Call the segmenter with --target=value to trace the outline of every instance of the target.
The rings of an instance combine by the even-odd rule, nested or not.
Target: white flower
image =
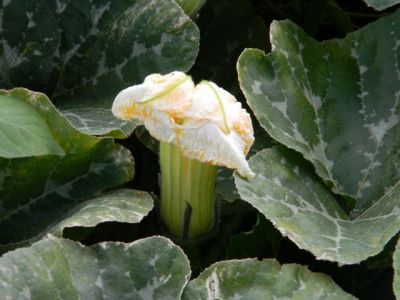
[[[179,141],[179,145],[184,155],[190,158],[209,163],[235,169],[244,177],[252,177],[254,174],[249,167],[246,156],[250,148],[254,141],[254,136],[251,120],[249,114],[241,107],[241,103],[237,101],[233,95],[211,82],[203,81],[196,86],[192,96],[192,104],[188,110],[184,113],[183,129]]]
[[[142,121],[152,136],[161,141],[174,144],[179,147],[183,155],[207,163],[235,169],[244,177],[250,177],[254,176],[246,160],[246,156],[254,140],[252,124],[249,114],[244,110],[234,96],[211,82],[203,81],[195,87],[190,77],[180,72],[173,72],[164,76],[157,74],[149,75],[142,84],[127,88],[118,94],[111,110],[116,117],[126,120],[138,119]]]
[[[194,88],[194,84],[191,77],[181,72],[173,72],[166,75],[154,74],[147,76],[142,84],[136,85],[125,89],[120,92],[115,99],[112,108],[113,114],[118,118],[124,120],[129,120],[138,119],[143,123],[152,136],[161,141],[175,143],[176,131],[182,118],[182,114],[187,111],[191,104],[191,96]]]

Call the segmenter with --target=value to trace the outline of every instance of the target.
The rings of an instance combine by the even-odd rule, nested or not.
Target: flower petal
[[[113,104],[112,111],[116,117],[126,120],[138,119],[144,121],[149,111],[163,111],[177,118],[191,106],[191,96],[194,88],[194,84],[190,77],[181,72],[173,72],[165,75],[155,74],[148,75],[142,84],[136,85],[123,90],[118,94]]]
[[[181,72],[173,72],[165,75],[155,74],[148,75],[142,84],[136,85],[123,90],[118,94],[114,101],[112,109],[113,114],[118,118],[125,120],[130,120],[137,119],[141,121],[153,137],[164,142],[176,142],[176,132],[180,127],[180,123],[184,112],[188,110],[191,104],[191,96],[194,88],[194,84],[190,77]]]
[[[190,158],[209,163],[235,169],[244,177],[253,177],[253,173],[250,169],[245,157],[254,141],[253,130],[250,117],[233,95],[211,82],[203,81],[195,87],[190,77],[181,72],[173,72],[166,75],[154,74],[147,76],[142,84],[127,88],[118,94],[113,104],[112,111],[116,117],[126,120],[138,119],[142,121],[152,136],[161,141],[174,144],[181,147],[183,154]]]
[[[206,123],[198,127],[191,122],[185,123],[185,130],[183,130],[179,138],[179,146],[183,154],[189,158],[216,165],[223,166],[237,170],[241,176],[249,178],[254,176],[254,174],[251,170],[246,159],[244,152],[246,145],[242,138],[234,131],[232,131],[228,134],[226,134],[220,129],[218,125],[212,122]]]
[[[211,82],[203,81],[195,87],[192,98],[192,105],[184,114],[184,130],[178,141],[180,146],[183,150],[184,155],[203,161],[236,169],[243,177],[251,177],[253,174],[249,168],[245,157],[254,141],[254,135],[250,115],[242,108],[241,103],[237,101],[233,95]]]

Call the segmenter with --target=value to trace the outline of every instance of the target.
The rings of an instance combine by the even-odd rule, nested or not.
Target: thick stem
[[[215,194],[214,196],[217,167],[206,163],[184,157],[178,147],[171,144],[160,142],[161,189],[161,194],[160,209],[161,219],[172,235],[184,239],[199,237],[208,233],[212,228],[214,224],[215,214]]]

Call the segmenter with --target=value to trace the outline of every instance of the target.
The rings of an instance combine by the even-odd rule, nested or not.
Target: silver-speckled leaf
[[[216,263],[201,273],[199,277],[189,282],[184,291],[183,300],[190,300],[194,299],[199,300],[217,299],[232,300],[251,300],[294,299],[315,300],[320,299],[339,300],[356,299],[336,285],[331,278],[324,274],[311,272],[304,266],[294,264],[280,265],[275,259],[270,259],[259,261],[253,259],[239,260],[225,261]]]
[[[332,40],[320,43],[308,37],[305,32],[290,21],[274,22],[271,26],[272,53],[266,55],[258,50],[246,50],[239,59],[238,68],[241,86],[250,105],[264,129],[274,138],[288,147],[296,150],[312,163],[317,173],[334,194],[338,194],[355,204],[350,216],[345,217],[349,222],[368,218],[375,222],[382,218],[389,222],[384,234],[373,230],[377,237],[371,245],[367,243],[359,254],[359,259],[365,259],[367,254],[372,255],[382,248],[384,243],[399,230],[399,219],[396,215],[400,208],[399,186],[400,182],[400,157],[398,153],[400,142],[400,9],[390,17],[382,18],[341,40]],[[321,241],[327,236],[334,240],[344,232],[333,233],[334,226],[328,232],[320,230]],[[339,252],[351,252],[351,233],[346,233],[346,243],[341,245]],[[347,259],[342,255],[327,255],[327,259],[337,260],[341,262],[357,262],[357,258]],[[328,202],[336,202],[333,195],[317,199],[322,203],[331,206]],[[299,229],[292,233],[300,241]],[[316,249],[305,248],[311,251],[316,254]],[[291,231],[283,226],[281,231]],[[318,257],[324,257],[323,252],[319,252]],[[313,202],[308,198],[304,198],[307,203]],[[312,232],[316,228],[306,228]],[[378,212],[377,207],[381,207],[382,211]],[[371,226],[365,226],[365,231]]]
[[[113,99],[121,89],[140,82],[150,73],[166,73],[176,70],[187,71],[193,64],[198,52],[199,44],[199,33],[197,27],[173,0],[129,0],[119,1],[97,0],[92,1],[64,0],[34,1],[11,0],[0,3],[0,13],[2,20],[0,34],[0,66],[0,88],[8,88],[22,86],[46,93],[65,114],[74,126],[83,132],[94,135],[109,135],[119,138],[128,136],[137,124],[133,122],[127,123],[115,119],[110,111]]]
[[[115,222],[134,223],[139,223],[153,208],[153,201],[151,196],[147,192],[125,189],[121,189],[89,200],[82,203],[74,209],[74,211],[52,229],[51,232],[58,236],[62,236],[64,229],[74,227],[93,227],[101,223],[115,221]]]
[[[129,151],[120,145],[114,143],[112,139],[98,139],[81,133],[72,127],[66,119],[58,112],[45,95],[20,88],[8,91],[0,90],[0,96],[15,99],[29,106],[36,114],[36,118],[42,122],[42,127],[47,129],[53,143],[62,150],[61,153],[42,153],[38,155],[25,155],[10,157],[0,155],[0,252],[28,244],[44,234],[78,207],[81,202],[99,195],[106,190],[116,187],[130,180],[133,176],[133,160]],[[13,138],[15,149],[24,147],[26,141],[23,136],[14,133]],[[14,123],[30,131],[32,127],[26,126],[26,115],[22,115],[13,119]],[[0,128],[4,127],[0,121]],[[39,128],[34,126],[35,131]]]
[[[355,215],[372,205],[379,198],[400,181],[400,174],[397,167],[400,162],[396,151],[400,144],[400,115],[399,111],[400,93],[400,10],[391,16],[380,20],[348,36],[342,40],[333,40],[320,43],[308,37],[305,32],[289,21],[274,22],[271,27],[271,41],[273,50],[268,56],[257,50],[250,50],[243,53],[239,61],[239,72],[242,88],[249,103],[261,124],[274,139],[298,151],[315,166],[318,175],[333,186],[333,191],[357,199]]]
[[[150,299],[175,300],[180,298],[182,291],[190,276],[190,268],[188,260],[182,250],[167,239],[162,237],[153,237],[139,240],[129,244],[108,242],[86,247],[75,242],[50,236],[28,248],[19,249],[4,255],[0,260],[0,299],[38,300],[49,299],[87,300],[96,299],[115,299],[126,300],[131,299],[146,300]]]
[[[351,220],[337,202],[334,196],[315,173],[313,167],[297,153],[282,146],[278,146],[271,149],[263,150],[250,159],[250,166],[257,175],[249,181],[243,179],[239,175],[235,175],[236,183],[239,192],[243,199],[251,204],[261,212],[280,230],[283,235],[287,236],[301,248],[310,251],[320,259],[340,262],[342,264],[350,264],[357,263],[380,252],[391,237],[399,231],[400,225],[399,195],[400,191],[400,185],[393,189],[357,218]]]
[[[61,38],[57,28],[57,21],[52,15],[51,9],[46,5],[45,1],[10,0],[0,2],[0,16],[1,21],[0,26],[0,88],[25,87],[35,90],[40,90],[48,85],[52,70],[53,64],[53,58],[57,53]]]
[[[393,284],[393,288],[396,298],[396,299],[400,299],[400,239],[397,243],[397,244],[393,257],[394,278]]]
[[[400,0],[364,0],[365,3],[376,10],[380,11],[400,3]]]
[[[85,105],[81,106],[77,104],[69,108],[63,108],[63,105],[59,105],[62,113],[76,129],[84,133],[97,136],[105,135],[120,139],[127,138],[133,131],[139,123],[136,121],[122,121],[116,118],[110,113],[110,109],[106,107],[89,107]]]

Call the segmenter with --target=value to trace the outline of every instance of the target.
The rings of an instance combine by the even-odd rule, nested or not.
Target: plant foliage
[[[0,299],[250,299],[400,299],[400,92],[400,0],[120,0],[3,0],[0,7]],[[210,232],[196,239],[179,239],[171,234],[162,220],[160,196],[171,181],[160,169],[159,144],[139,122],[116,120],[111,111],[113,100],[122,89],[141,83],[151,73],[167,74],[173,71],[187,72],[196,85],[203,80],[212,81],[233,95],[251,115],[255,141],[249,152],[249,164],[256,177],[248,180],[227,168],[218,169],[215,182],[215,203],[209,207]],[[188,230],[192,218],[187,193],[196,195],[198,216],[205,212],[203,193],[192,183],[205,182],[210,191],[214,189],[214,179],[200,171],[190,180],[177,176],[182,207],[175,209],[173,196],[168,213],[184,212],[183,229]],[[238,122],[232,132],[251,128]],[[193,174],[190,166],[182,162],[181,168]],[[210,144],[217,142],[214,135],[208,139]],[[179,136],[179,125],[172,130]]]
[[[273,51],[267,55],[258,50],[247,50],[241,56],[238,67],[241,85],[249,103],[263,128],[277,141],[301,153],[306,160],[310,161],[316,172],[296,154],[281,147],[259,153],[253,159],[254,168],[257,168],[259,176],[247,183],[237,176],[237,183],[241,196],[261,211],[300,247],[309,250],[321,259],[331,260],[346,264],[356,263],[380,252],[389,239],[400,230],[400,181],[398,148],[400,144],[400,120],[399,116],[400,84],[399,46],[400,34],[400,10],[392,15],[349,35],[343,40],[332,40],[320,43],[308,37],[304,31],[289,21],[274,22],[271,26],[271,42]],[[349,206],[349,212],[342,206]]]

